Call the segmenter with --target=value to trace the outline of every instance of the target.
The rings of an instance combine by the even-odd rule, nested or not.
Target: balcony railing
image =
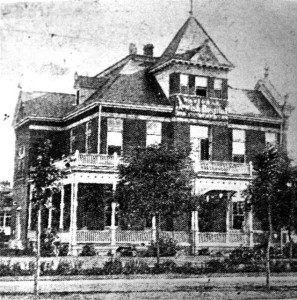
[[[201,160],[203,161],[197,161],[195,164],[195,170],[200,173],[217,173],[235,175],[247,175],[252,176],[253,168],[251,163],[247,164],[243,163],[228,162],[220,161],[206,161]]]
[[[62,160],[55,163],[57,167],[61,168],[61,169],[69,167],[101,167],[105,168],[116,169],[119,164],[123,162],[122,158],[116,154],[112,155],[100,154],[91,154],[79,153],[78,150],[75,154]],[[230,162],[220,161],[209,161],[204,160],[200,161],[194,161],[194,168],[196,172],[208,174],[216,174],[239,175],[247,175],[252,176],[253,169],[251,163],[247,164],[243,163]]]

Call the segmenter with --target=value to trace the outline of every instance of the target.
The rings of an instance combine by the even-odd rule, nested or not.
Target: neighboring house
[[[137,54],[135,45],[131,43],[128,56],[93,77],[74,75],[75,95],[41,92],[28,93],[20,91],[14,118],[16,141],[14,185],[13,189],[17,210],[15,220],[15,239],[25,242],[34,240],[35,216],[30,204],[30,184],[28,180],[28,169],[35,157],[36,144],[49,137],[54,145],[54,157],[58,166],[65,169],[67,174],[60,194],[52,198],[52,203],[44,217],[44,224],[58,229],[61,241],[70,243],[72,253],[76,254],[83,244],[92,243],[100,247],[113,247],[125,243],[147,243],[155,238],[155,220],[147,220],[142,229],[136,224],[126,229],[116,217],[116,204],[112,203],[111,196],[116,187],[118,176],[117,167],[121,157],[130,154],[137,147],[157,143],[181,146],[192,142],[194,166],[197,175],[194,184],[194,192],[213,206],[206,214],[195,210],[191,216],[162,222],[162,230],[182,242],[191,243],[195,252],[199,247],[251,245],[257,240],[256,230],[260,229],[260,223],[244,211],[244,199],[241,194],[253,176],[252,163],[256,155],[269,143],[278,143],[286,145],[286,132],[288,125],[288,118],[292,109],[271,83],[266,68],[264,78],[257,82],[254,90],[231,88],[228,84],[228,74],[234,67],[194,17],[190,16],[167,47],[161,57],[154,57],[152,44],[145,45],[143,54]]]
[[[0,181],[0,232],[6,236],[10,236],[11,234],[11,217],[13,204],[12,195],[12,189],[10,186],[10,182],[6,181],[2,181],[1,183]]]

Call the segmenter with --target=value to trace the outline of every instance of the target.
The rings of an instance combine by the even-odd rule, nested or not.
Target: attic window
[[[195,78],[195,92],[197,96],[201,96],[206,97],[207,95],[207,77],[203,77],[197,76]]]
[[[214,82],[214,96],[217,98],[222,98],[222,81],[223,83],[222,79],[215,79]]]
[[[189,76],[184,74],[181,74],[180,77],[180,90],[182,94],[189,94]]]

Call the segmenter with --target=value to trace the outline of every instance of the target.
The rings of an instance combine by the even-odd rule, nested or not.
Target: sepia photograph
[[[0,148],[0,298],[5,300],[30,299],[94,300],[139,299],[155,300],[234,299],[297,299],[297,0],[80,0],[26,1],[0,0],[0,137],[3,144]]]

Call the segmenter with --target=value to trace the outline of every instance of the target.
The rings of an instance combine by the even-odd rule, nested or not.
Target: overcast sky
[[[155,47],[154,51],[157,56],[161,55],[165,48],[178,30],[188,18],[191,0],[99,0],[97,1],[63,1],[14,3],[1,2],[0,36],[0,84],[1,88],[0,101],[0,132],[2,144],[0,148],[0,180],[13,178],[14,134],[11,127],[12,117],[18,94],[17,86],[20,82],[24,91],[52,91],[73,93],[73,80],[75,71],[82,75],[94,75],[127,55],[129,42],[137,44],[138,53],[142,53],[143,44],[153,43]],[[258,79],[262,78],[265,64],[270,66],[270,77],[275,86],[282,94],[289,93],[291,103],[297,105],[297,1],[281,0],[260,0],[256,1],[248,0],[217,1],[209,0],[194,0],[194,15],[229,59],[236,67],[229,75],[229,84],[234,87],[252,89]],[[297,108],[292,115],[289,133],[289,149],[293,158],[297,161]],[[9,114],[10,118],[3,122],[4,114]]]

